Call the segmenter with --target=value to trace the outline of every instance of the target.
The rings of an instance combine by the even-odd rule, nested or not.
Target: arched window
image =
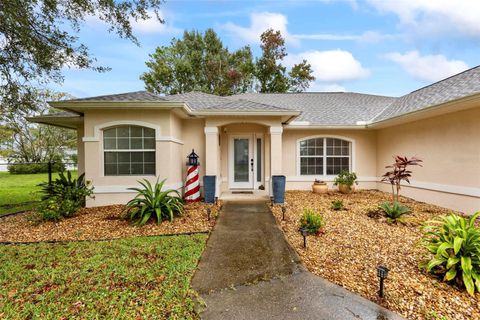
[[[127,175],[155,175],[155,129],[138,126],[128,125],[126,126],[119,126],[103,130],[104,164],[104,173],[106,176]]]
[[[352,150],[351,142],[349,141],[336,138],[322,137],[316,137],[299,141],[300,175],[337,175],[344,169],[351,170],[351,156]]]

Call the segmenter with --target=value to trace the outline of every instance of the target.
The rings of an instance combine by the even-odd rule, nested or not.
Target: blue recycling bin
[[[274,204],[283,204],[285,201],[285,197],[286,177],[283,175],[273,175],[272,178],[273,199]]]
[[[203,177],[204,197],[204,202],[207,203],[214,203],[215,201],[216,181],[216,176],[214,175],[206,175]]]

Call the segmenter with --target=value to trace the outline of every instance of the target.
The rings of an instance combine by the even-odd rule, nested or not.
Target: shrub
[[[421,264],[421,268],[429,272],[443,276],[443,280],[449,282],[453,282],[460,286],[464,285],[468,293],[473,296],[476,289],[480,293],[480,228],[475,226],[475,222],[480,214],[480,211],[466,219],[454,214],[437,218],[428,222],[424,229],[424,235],[422,239],[422,243],[429,252],[434,255],[433,258]]]
[[[58,220],[64,217],[69,217],[74,215],[78,209],[85,205],[86,197],[91,197],[93,193],[93,188],[89,187],[85,184],[84,174],[80,175],[77,179],[73,178],[70,171],[66,173],[60,172],[59,177],[50,184],[46,183],[41,184],[43,194],[42,201],[38,210],[43,220]]]
[[[56,197],[52,197],[47,200],[42,201],[38,209],[38,211],[42,220],[52,220],[57,221],[65,217],[70,217],[74,215],[79,208],[75,202],[71,200],[58,198]]]
[[[344,209],[344,205],[343,200],[336,200],[332,201],[332,209],[336,211],[342,210]]]
[[[58,198],[71,200],[79,204],[79,206],[84,206],[86,197],[91,196],[93,192],[93,188],[87,186],[85,180],[85,174],[82,174],[77,178],[72,177],[71,171],[67,171],[66,174],[64,172],[60,172],[58,178],[54,180],[51,184],[45,183],[41,184],[43,195],[42,200],[48,199],[52,197],[58,197]]]
[[[389,223],[395,222],[398,221],[402,222],[402,216],[410,212],[410,211],[407,207],[403,206],[398,202],[395,201],[391,206],[389,202],[385,202],[383,203],[379,206],[383,210],[387,217]]]
[[[341,171],[339,175],[335,178],[334,183],[335,186],[340,185],[346,185],[350,188],[354,184],[358,184],[356,180],[357,180],[357,178],[356,173],[352,172],[349,172],[349,170],[345,169]]]
[[[308,233],[313,234],[318,234],[324,226],[325,224],[321,215],[309,209],[304,209],[303,215],[300,220],[300,228],[306,229]]]
[[[157,181],[154,186],[145,178],[143,182],[139,181],[143,188],[128,188],[139,193],[131,200],[127,204],[127,209],[125,213],[134,224],[143,225],[153,216],[155,217],[158,223],[165,219],[173,220],[174,215],[183,213],[183,202],[177,190],[169,189],[170,190],[161,191],[166,180],[161,181],[160,183]]]
[[[10,174],[31,174],[44,173],[48,173],[48,163],[35,163],[25,164],[19,163],[17,164],[13,163],[8,166],[8,170]],[[60,162],[54,162],[52,165],[52,172],[60,172],[65,170],[65,165]]]

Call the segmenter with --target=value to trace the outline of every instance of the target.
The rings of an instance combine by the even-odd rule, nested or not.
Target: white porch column
[[[220,161],[219,138],[219,132],[218,127],[204,127],[205,137],[205,175],[216,175],[216,196],[219,196],[219,185],[221,177],[220,176]]]
[[[283,175],[282,166],[282,139],[283,127],[279,126],[271,126],[270,129],[270,176],[277,175]]]

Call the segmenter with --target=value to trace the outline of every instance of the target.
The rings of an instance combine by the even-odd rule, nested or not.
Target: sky
[[[182,37],[183,31],[195,29],[201,31],[212,28],[217,32],[225,45],[232,50],[250,44],[255,55],[260,55],[259,44],[260,33],[269,28],[280,30],[285,38],[288,55],[283,63],[289,67],[305,58],[312,66],[316,80],[307,91],[337,91],[357,92],[393,96],[400,96],[480,64],[480,0],[345,0],[225,1],[206,1],[168,0],[161,6],[161,14],[166,24],[161,24],[153,18],[146,21],[134,22],[134,31],[140,42],[140,47],[107,31],[107,27],[94,17],[87,19],[79,35],[80,42],[87,45],[99,65],[110,67],[112,71],[101,73],[89,70],[65,69],[63,73],[65,77],[64,83],[54,88],[81,97],[144,90],[144,84],[138,77],[147,70],[145,63],[156,47],[168,45],[173,37]]]

